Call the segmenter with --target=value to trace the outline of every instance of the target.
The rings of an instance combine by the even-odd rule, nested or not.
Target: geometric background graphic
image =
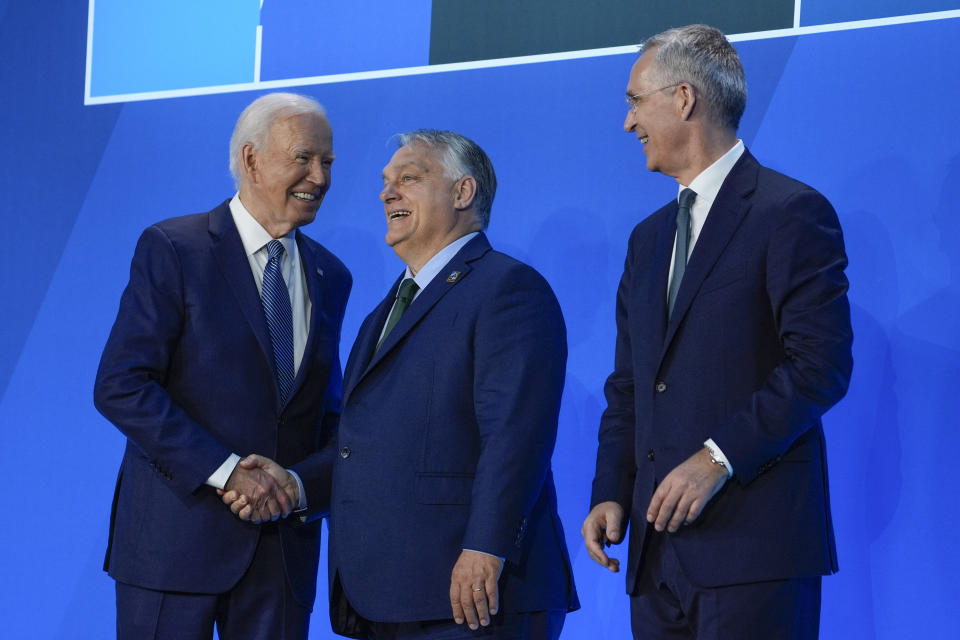
[[[739,134],[760,161],[815,186],[834,202],[849,251],[855,366],[849,394],[825,418],[840,573],[824,580],[822,638],[941,638],[954,636],[960,512],[955,508],[956,400],[960,395],[960,223],[954,191],[960,182],[960,129],[956,125],[956,61],[960,56],[960,2],[803,1],[800,25],[884,17],[922,11],[952,11],[934,20],[819,33],[801,31],[735,42],[746,67],[750,96]],[[0,2],[0,110],[5,150],[0,156],[0,223],[5,241],[0,256],[0,466],[4,472],[9,519],[0,533],[0,634],[12,638],[105,638],[114,635],[113,583],[101,570],[113,486],[124,439],[91,405],[93,376],[123,289],[137,237],[146,225],[169,216],[207,210],[234,192],[227,168],[227,144],[236,116],[263,89],[84,106],[88,11],[81,3]],[[476,140],[491,155],[500,183],[488,233],[494,246],[534,265],[554,287],[568,323],[569,360],[554,464],[562,519],[584,609],[568,616],[563,638],[628,638],[628,605],[622,578],[603,571],[588,558],[578,532],[588,506],[604,380],[613,363],[615,293],[631,227],[676,194],[675,182],[647,171],[636,138],[622,133],[624,88],[635,53],[611,55],[298,87],[325,104],[336,136],[332,187],[308,232],[343,259],[355,277],[340,344],[344,358],[366,313],[380,300],[403,266],[384,242],[380,171],[393,152],[387,141],[396,132],[424,126],[456,129]],[[404,43],[404,27],[391,32],[395,2],[368,4],[369,23],[347,8],[329,13],[337,25],[368,24],[380,45],[368,62],[395,47],[399,66],[427,64],[431,3],[414,3],[417,46]],[[267,0],[249,24],[263,27],[263,42],[288,19]],[[333,638],[326,618],[324,564],[310,637]],[[349,61],[350,38],[338,27],[330,60]],[[261,73],[279,74],[283,64],[264,48]],[[298,25],[290,39],[310,40]]]

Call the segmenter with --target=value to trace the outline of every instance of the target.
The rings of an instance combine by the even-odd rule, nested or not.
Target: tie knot
[[[270,241],[267,245],[268,253],[268,259],[272,259],[276,258],[280,259],[284,255],[285,251],[283,244],[278,240],[275,239]]]
[[[419,288],[414,279],[412,278],[406,278],[401,283],[398,291],[397,298],[406,304],[410,303]]]
[[[688,188],[684,188],[681,192],[679,196],[679,207],[689,209],[693,203],[697,195],[696,192]]]

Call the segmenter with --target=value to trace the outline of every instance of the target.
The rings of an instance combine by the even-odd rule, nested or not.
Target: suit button
[[[351,451],[349,447],[345,446],[341,448],[340,452],[340,456],[344,459],[346,459],[350,457],[351,453]]]
[[[666,391],[667,390],[667,386],[665,382],[661,381],[659,381],[658,383],[657,381],[655,388],[658,393],[662,393]]]
[[[647,451],[647,457],[650,462],[651,460],[651,462],[655,460],[655,456],[653,448]]]

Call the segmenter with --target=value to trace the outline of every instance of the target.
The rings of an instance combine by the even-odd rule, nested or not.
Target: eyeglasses
[[[641,100],[645,97],[661,91],[679,86],[681,83],[676,83],[666,86],[641,92],[636,94],[627,94],[625,98],[627,105],[630,110],[635,110],[639,104]]]

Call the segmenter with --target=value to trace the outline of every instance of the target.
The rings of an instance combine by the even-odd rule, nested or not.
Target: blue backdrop
[[[824,581],[823,638],[952,637],[958,600],[951,585],[960,570],[954,540],[960,522],[952,483],[958,447],[954,402],[960,395],[960,220],[953,191],[960,186],[960,128],[956,124],[960,22],[955,11],[932,20],[738,41],[751,93],[740,134],[760,161],[817,187],[834,202],[844,227],[850,261],[855,369],[849,396],[826,416],[831,484],[841,572]],[[0,2],[0,226],[4,243],[0,255],[0,461],[9,509],[0,537],[0,635],[11,638],[105,638],[113,635],[113,584],[101,570],[111,496],[124,438],[91,407],[92,378],[124,285],[136,238],[145,226],[164,217],[209,209],[234,192],[227,168],[227,143],[236,116],[260,91],[84,106],[88,6],[77,1]],[[336,135],[333,187],[308,232],[338,254],[355,274],[341,348],[345,357],[362,319],[403,267],[384,243],[379,171],[393,153],[386,140],[397,131],[423,126],[456,129],[478,141],[494,160],[500,183],[489,233],[494,246],[536,266],[554,286],[569,327],[570,359],[554,464],[563,518],[584,609],[568,618],[564,638],[620,639],[629,636],[624,581],[591,563],[578,532],[587,508],[604,379],[613,364],[614,296],[631,227],[677,192],[673,180],[647,172],[636,138],[622,133],[623,93],[633,53],[544,63],[299,87],[326,105]],[[806,0],[800,26],[959,8],[960,2]],[[332,638],[325,613],[326,589],[322,580],[311,638]],[[403,35],[378,13],[376,39],[403,48]],[[151,66],[130,59],[117,69],[150,87]],[[293,53],[264,50],[264,72]],[[341,10],[341,23],[360,24],[355,14]],[[374,62],[390,52],[381,47],[368,56]],[[335,42],[345,48],[351,40],[341,33]]]

